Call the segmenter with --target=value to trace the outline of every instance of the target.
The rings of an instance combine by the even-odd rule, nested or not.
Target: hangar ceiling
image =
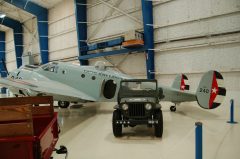
[[[33,18],[31,17],[35,17],[34,16],[14,6],[9,4],[3,0],[1,0],[0,3],[0,12],[4,13],[8,16],[7,17],[17,20],[21,22],[28,21],[26,20]]]
[[[0,0],[0,12],[2,12],[6,14],[9,17],[13,19],[18,20],[21,22],[25,22],[33,18],[34,16],[31,14],[16,7],[8,3],[3,0]],[[48,9],[53,7],[60,2],[64,0],[30,0],[33,2],[45,8],[49,8]],[[6,27],[2,27],[2,24],[0,30],[6,31]]]

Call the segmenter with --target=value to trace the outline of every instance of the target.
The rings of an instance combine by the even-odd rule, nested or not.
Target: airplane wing
[[[5,87],[23,90],[25,90],[26,93],[36,93],[36,95],[41,94],[45,95],[49,95],[63,97],[71,99],[78,99],[84,101],[96,101],[96,99],[76,89],[58,82],[49,80],[47,81],[36,81],[30,80],[8,79],[0,78],[0,84],[4,85]]]

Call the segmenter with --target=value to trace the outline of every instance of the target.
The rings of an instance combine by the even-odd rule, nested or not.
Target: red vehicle
[[[53,151],[58,140],[58,134],[59,132],[57,120],[57,113],[54,113],[53,108],[53,101],[52,97],[22,97],[20,98],[4,98],[0,99],[0,159],[50,159]],[[39,104],[41,106],[35,106]],[[44,104],[44,106],[41,105]]]

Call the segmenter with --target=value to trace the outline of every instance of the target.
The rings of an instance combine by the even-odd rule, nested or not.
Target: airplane
[[[48,95],[53,96],[54,100],[58,101],[58,105],[62,108],[67,108],[71,103],[98,102],[108,102],[117,101],[117,96],[121,80],[129,79],[133,79],[135,78],[114,70],[111,68],[106,66],[104,62],[98,62],[93,66],[80,66],[79,64],[75,64],[63,62],[51,62],[40,66],[26,65],[9,73],[8,78],[0,78],[0,84],[7,88],[16,96],[22,95],[25,96],[41,96]],[[176,111],[176,105],[183,102],[197,101],[200,106],[205,109],[213,109],[218,107],[222,102],[226,93],[223,81],[223,77],[218,71],[209,71],[203,75],[196,92],[189,91],[190,86],[189,85],[187,76],[183,74],[177,75],[171,87],[164,86],[159,84],[159,90],[161,93],[160,98],[159,96],[160,101],[169,101],[176,104],[170,107],[170,111]]]

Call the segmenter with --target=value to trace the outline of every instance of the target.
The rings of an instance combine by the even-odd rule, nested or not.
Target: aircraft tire
[[[176,112],[176,106],[171,106],[170,109],[171,112]]]
[[[70,104],[70,102],[66,101],[58,101],[58,106],[61,108],[68,108]]]
[[[118,120],[122,120],[121,113],[122,112],[118,110],[114,110],[112,120],[112,125],[113,133],[115,137],[121,137],[122,135],[122,125],[121,124],[117,124],[116,121]]]
[[[159,120],[158,121],[158,123],[154,125],[155,131],[155,136],[161,138],[163,133],[163,120],[162,111],[160,110],[158,111],[157,111],[155,115],[155,119]]]

